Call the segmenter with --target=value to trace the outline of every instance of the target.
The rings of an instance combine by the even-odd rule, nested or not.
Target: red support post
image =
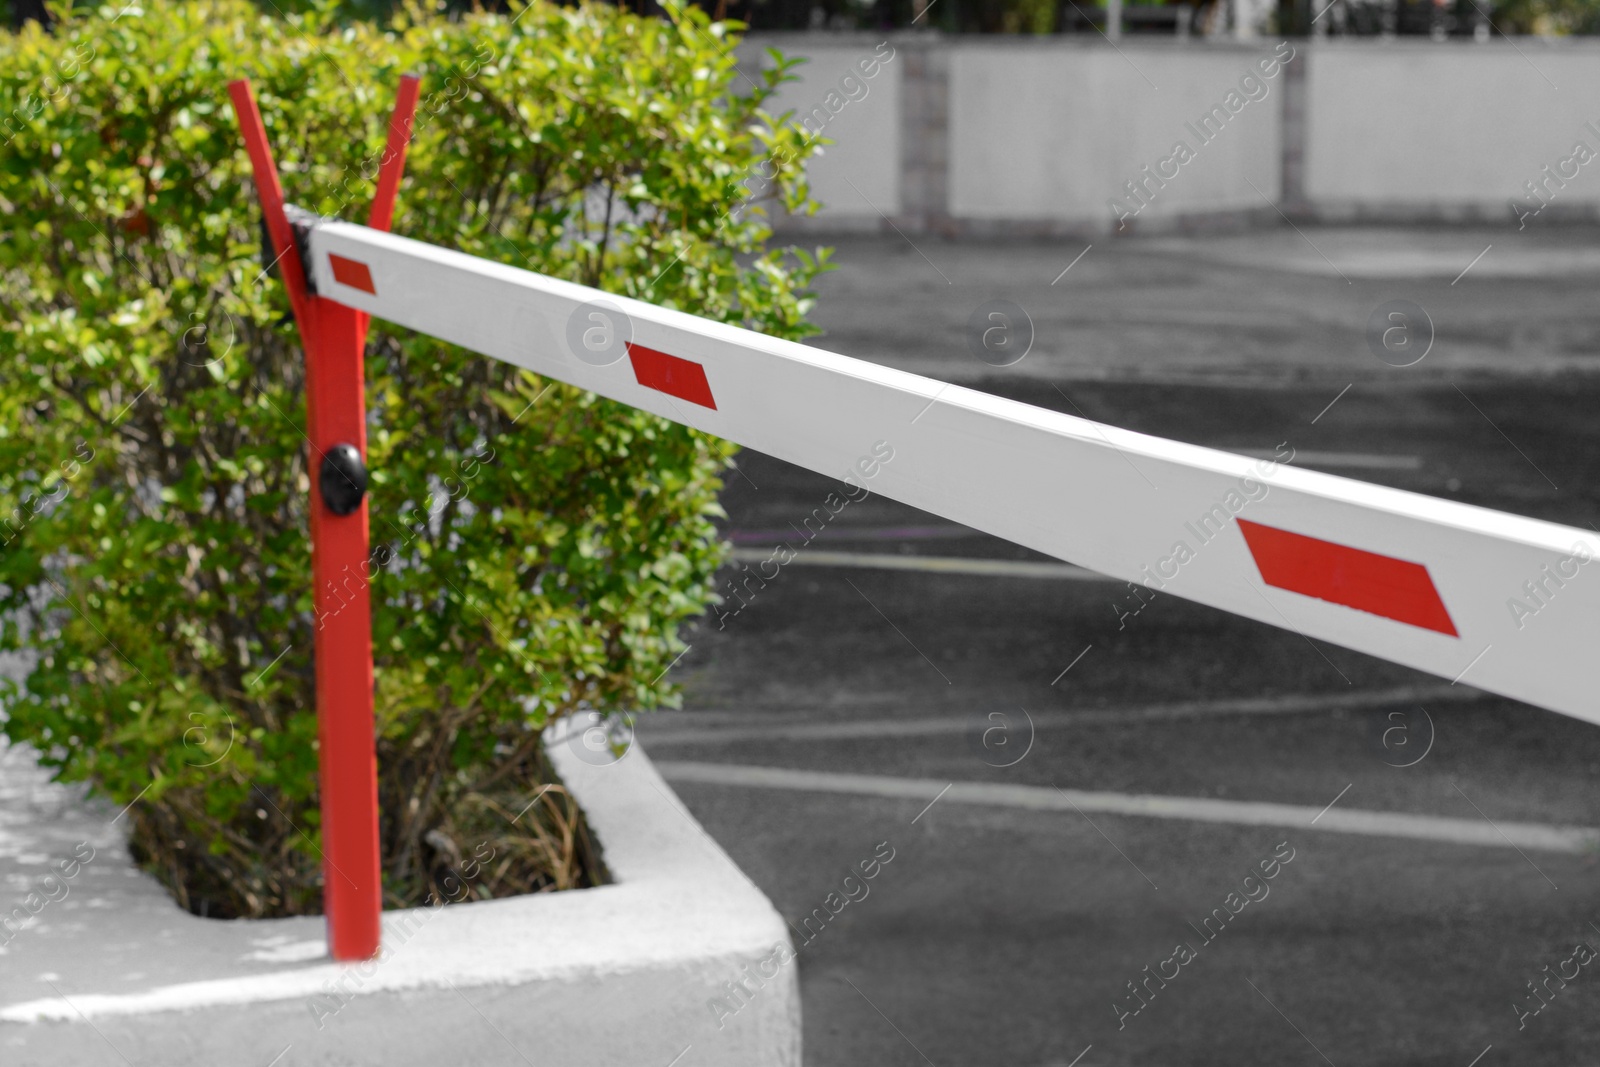
[[[396,103],[391,116],[385,150],[379,162],[378,183],[368,222],[370,228],[387,232],[390,228],[407,149],[412,134],[414,115],[420,93],[420,80],[415,76],[408,75],[401,78]],[[359,319],[364,339],[370,316],[362,311]]]
[[[382,897],[371,643],[364,381],[364,352],[369,316],[317,296],[306,288],[309,265],[301,263],[262,119],[247,80],[231,82],[228,87],[249,155],[267,228],[296,319],[306,357],[307,431],[312,491],[311,526],[316,624],[314,651],[319,732],[325,904],[330,952],[335,960],[363,960],[377,955],[380,940]],[[391,220],[418,95],[418,79],[403,77],[391,123],[370,225],[386,231]]]
[[[385,150],[380,162],[377,187],[368,223],[370,228],[382,231],[389,231],[407,149],[411,136],[415,109],[419,98],[420,82],[416,76],[408,75],[401,78],[395,108],[391,116]]]

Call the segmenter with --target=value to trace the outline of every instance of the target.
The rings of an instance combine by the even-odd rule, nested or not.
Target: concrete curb
[[[601,765],[560,726],[546,742],[553,763],[588,815],[616,883],[593,889],[384,913],[384,955],[360,966],[327,963],[321,918],[219,922],[181,912],[154,881],[133,867],[105,812],[83,803],[11,751],[0,771],[0,793],[0,858],[38,866],[37,882],[53,876],[58,896],[9,938],[0,965],[0,1061],[11,1067],[113,1063],[183,1067],[425,1063],[799,1067],[799,992],[787,927],[768,901],[685,810],[636,744],[622,759]],[[44,827],[17,815],[20,791],[35,809],[52,790],[62,816]],[[75,839],[94,856],[66,881],[58,863],[72,860]],[[51,841],[6,833],[30,822]]]

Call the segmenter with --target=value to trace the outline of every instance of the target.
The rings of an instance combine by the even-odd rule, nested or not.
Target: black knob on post
[[[324,502],[335,515],[342,516],[352,514],[360,507],[367,488],[368,474],[359,450],[351,444],[338,444],[325,453],[320,468],[319,487]]]

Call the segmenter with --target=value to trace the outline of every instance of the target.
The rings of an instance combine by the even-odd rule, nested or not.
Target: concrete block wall
[[[1332,219],[1518,220],[1509,205],[1514,197],[1537,209],[1542,202],[1526,190],[1527,183],[1538,182],[1548,200],[1538,219],[1600,216],[1600,41],[1501,40],[1482,45],[1429,46],[1426,42],[1327,43],[1313,50],[1306,74],[1307,115],[1305,125],[1306,195],[1320,216]],[[1596,155],[1595,163],[1564,165],[1581,141]]]
[[[824,210],[812,218],[778,220],[787,231],[887,230],[980,235],[1157,232],[1289,218],[1334,221],[1519,221],[1511,203],[1521,197],[1527,221],[1600,217],[1600,166],[1588,167],[1588,152],[1600,160],[1600,40],[1488,42],[1125,39],[1119,43],[1069,38],[960,38],[898,33],[758,35],[741,46],[741,61],[757,64],[766,46],[809,59],[776,102],[833,140],[808,171]],[[869,80],[859,74],[862,59],[890,54]]]

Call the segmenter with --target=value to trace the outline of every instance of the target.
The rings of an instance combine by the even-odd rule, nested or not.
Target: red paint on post
[[[370,228],[386,232],[390,229],[400,180],[403,173],[407,147],[412,135],[414,115],[420,91],[420,80],[417,76],[407,75],[401,78],[395,106],[391,114],[384,154],[380,158],[378,183],[368,222]]]
[[[324,891],[331,953],[335,959],[365,959],[377,954],[380,933],[381,877],[370,626],[368,521],[367,501],[350,515],[334,516],[321,499],[319,472],[322,456],[337,444],[352,444],[367,458],[364,406],[364,326],[355,310],[318,298],[315,328],[305,339],[308,355],[307,393],[316,397],[309,420],[314,518],[313,575],[317,621],[315,656],[321,749],[320,770],[325,860]]]
[[[263,122],[248,81],[242,79],[229,83],[228,89],[250,160],[263,216],[298,326],[304,337],[308,327],[308,300],[304,271],[294,247],[293,234],[284,210],[284,199],[275,165],[272,160]]]
[[[385,232],[390,230],[408,145],[412,135],[415,111],[420,93],[420,80],[417,76],[407,75],[401,78],[395,106],[391,114],[385,151],[380,159],[377,190],[370,211],[368,227]],[[360,311],[358,319],[364,338],[371,316]]]
[[[644,386],[713,410],[717,407],[702,365],[643,346],[628,342],[627,349],[638,383]]]
[[[1425,566],[1246,520],[1237,520],[1263,579],[1269,585],[1452,636],[1459,635]]]
[[[336,445],[351,444],[366,458],[364,355],[368,315],[310,293],[285,211],[283,195],[259,110],[247,81],[235,81],[228,87],[250,158],[263,213],[300,332],[307,363],[307,428],[312,504],[310,517],[316,628],[314,640],[324,869],[324,899],[330,953],[336,961],[374,958],[380,946],[382,897],[369,590],[368,514],[366,500],[352,514],[336,516],[321,499],[319,474],[322,457]],[[404,140],[394,152],[396,136],[408,136],[418,93],[414,78],[404,79],[391,123],[391,151],[386,157],[373,218],[387,228],[404,158]],[[335,279],[373,293],[370,270],[358,262],[332,257]]]
[[[329,260],[334,280],[339,283],[371,294],[376,295],[375,289],[368,266],[363,263],[330,253]]]

